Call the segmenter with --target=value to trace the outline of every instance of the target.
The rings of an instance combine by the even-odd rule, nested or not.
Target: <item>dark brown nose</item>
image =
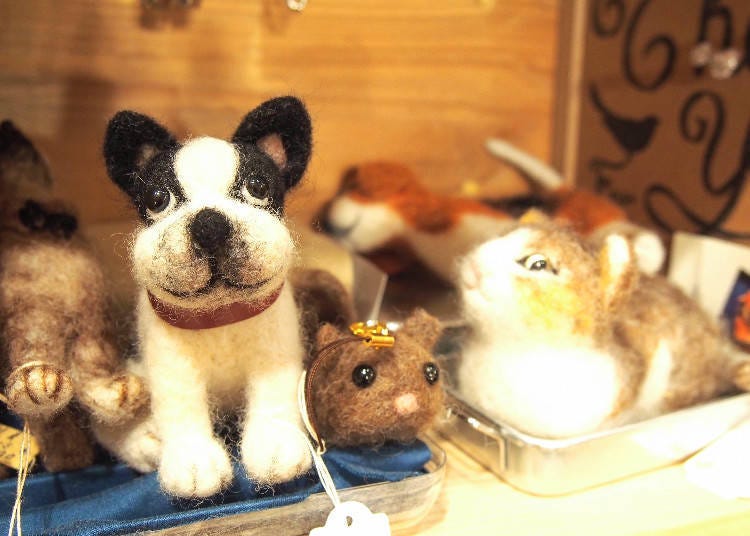
[[[222,213],[214,209],[206,208],[199,211],[194,217],[192,221],[189,225],[189,231],[196,248],[213,254],[224,247],[231,233],[231,224],[227,217]]]

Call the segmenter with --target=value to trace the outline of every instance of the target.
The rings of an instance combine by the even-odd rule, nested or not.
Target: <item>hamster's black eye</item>
[[[424,365],[423,370],[424,375],[428,383],[432,385],[438,381],[439,377],[439,368],[435,363],[429,362]]]
[[[269,186],[267,182],[263,179],[257,176],[253,176],[248,179],[246,183],[246,188],[248,192],[252,197],[256,199],[261,200],[267,199],[269,192]]]
[[[557,270],[553,267],[548,258],[541,254],[533,254],[516,261],[521,265],[528,270],[533,272],[548,271],[556,274]]]
[[[160,187],[156,187],[146,191],[145,193],[144,200],[146,208],[151,211],[157,213],[166,209],[170,205],[171,194],[167,189]]]
[[[359,365],[353,370],[352,377],[353,382],[357,387],[364,388],[368,387],[373,384],[376,378],[376,371],[372,366],[364,364],[363,365]]]

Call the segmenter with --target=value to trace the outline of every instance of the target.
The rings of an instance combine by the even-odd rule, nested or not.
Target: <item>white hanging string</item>
[[[305,393],[306,378],[307,374],[304,370],[298,383],[298,403],[303,422],[307,431],[306,438],[316,470],[325,491],[336,508],[340,505],[340,500],[335,485],[322,457],[325,450],[316,434],[315,430],[310,422]]]

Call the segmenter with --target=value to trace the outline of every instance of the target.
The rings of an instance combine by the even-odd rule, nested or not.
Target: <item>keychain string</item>
[[[335,349],[346,344],[354,342],[363,342],[362,338],[355,336],[339,339],[328,344],[319,350],[316,354],[312,364],[307,372],[303,372],[303,392],[302,399],[304,412],[302,411],[303,420],[314,442],[319,454],[323,454],[326,450],[324,439],[320,437],[313,405],[312,402],[312,387],[314,379],[318,371],[325,360]]]
[[[316,445],[319,454],[323,454],[326,450],[325,441],[320,435],[317,426],[312,397],[312,385],[318,371],[327,358],[331,355],[332,351],[343,345],[353,342],[360,342],[370,347],[377,348],[393,346],[395,340],[386,325],[379,322],[370,321],[351,324],[349,328],[353,336],[335,340],[318,350],[308,371],[303,374],[301,382],[303,393],[300,397],[300,405],[303,409],[302,414],[304,423]]]

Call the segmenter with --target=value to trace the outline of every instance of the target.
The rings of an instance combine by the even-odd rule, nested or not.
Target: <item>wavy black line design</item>
[[[710,170],[725,128],[725,108],[720,95],[710,91],[699,91],[690,96],[681,110],[680,119],[680,132],[684,139],[691,143],[706,143],[701,169],[701,185],[706,194],[715,197],[726,197],[724,204],[713,217],[706,217],[687,205],[673,189],[662,184],[651,185],[644,193],[644,208],[654,223],[667,232],[674,232],[675,226],[667,221],[660,209],[670,205],[675,208],[689,221],[695,226],[695,231],[702,234],[711,234],[718,237],[734,239],[750,239],[750,232],[734,232],[723,229],[723,225],[732,213],[741,197],[750,172],[750,121],[748,124],[737,170],[722,183],[717,183]],[[711,117],[707,118],[699,112],[701,105],[709,102],[712,112]]]
[[[652,0],[643,0],[636,8],[632,17],[626,29],[622,61],[625,78],[638,89],[645,91],[655,91],[669,78],[674,68],[677,52],[677,48],[673,40],[666,34],[658,34],[651,38],[641,50],[639,56],[645,59],[657,50],[663,50],[665,55],[664,63],[660,72],[651,80],[645,80],[636,73],[634,59],[635,35],[641,20]]]
[[[595,34],[600,37],[606,38],[615,36],[620,30],[625,20],[626,12],[626,8],[624,0],[597,0],[592,3],[592,26]]]

